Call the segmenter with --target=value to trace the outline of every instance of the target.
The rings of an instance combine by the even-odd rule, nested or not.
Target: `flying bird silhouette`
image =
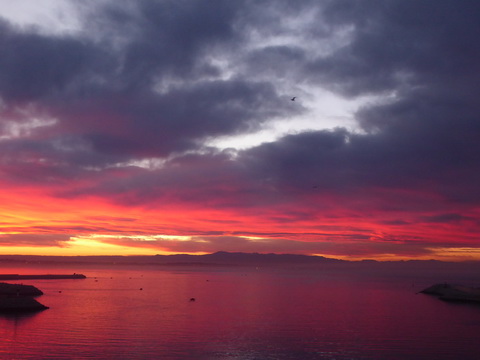
[[[290,99],[292,100],[290,101],[295,101],[296,97],[294,97]]]

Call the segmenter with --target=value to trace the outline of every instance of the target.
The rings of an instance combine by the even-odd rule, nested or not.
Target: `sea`
[[[379,267],[331,266],[296,267],[292,266],[166,266],[71,264],[0,264],[0,274],[65,274],[84,273],[87,279],[53,280],[22,280],[24,284],[34,285],[45,293],[36,299],[50,309],[30,314],[0,314],[0,359],[229,359],[234,360],[275,359],[351,359],[480,359],[480,305],[445,302],[433,296],[417,293],[424,288],[440,281],[451,281],[472,285],[480,283],[480,275],[476,272],[453,274],[418,269],[398,270]]]

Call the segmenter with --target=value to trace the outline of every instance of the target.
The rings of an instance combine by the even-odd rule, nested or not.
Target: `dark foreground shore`
[[[445,283],[433,285],[419,292],[422,293],[436,296],[440,299],[445,301],[464,302],[469,302],[480,303],[480,288],[474,287],[470,287]]]
[[[5,313],[9,314],[18,313],[32,312],[44,310],[48,309],[48,307],[42,304],[32,297],[0,297],[0,313]]]
[[[37,288],[31,285],[0,283],[0,313],[7,313],[30,312],[48,309],[48,307],[38,302],[34,297],[42,295],[44,293]]]
[[[48,309],[48,307],[42,304],[33,298],[44,294],[43,292],[37,288],[31,285],[17,284],[13,284],[0,282],[0,313],[13,314],[21,312],[33,312]],[[1,274],[0,275],[0,280],[24,280],[47,279],[85,279],[86,275],[74,273],[70,275],[54,275],[50,274],[38,275]]]

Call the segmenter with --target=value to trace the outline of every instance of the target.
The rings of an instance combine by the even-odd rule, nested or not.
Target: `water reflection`
[[[3,325],[4,320],[6,323],[14,321],[14,322],[19,323],[25,322],[34,317],[44,310],[36,312],[0,312],[0,326]]]
[[[23,358],[22,351],[23,345],[22,347],[23,330],[21,330],[39,314],[36,313],[0,313],[0,336],[2,345],[0,348],[0,358],[6,358],[4,359],[13,358],[11,359]]]
[[[380,281],[324,272],[258,271],[168,271],[143,267],[123,269],[92,269],[84,272],[91,277],[85,280],[39,281],[32,283],[43,291],[42,301],[51,308],[40,313],[0,316],[1,340],[5,346],[0,347],[0,358],[47,358],[68,359],[74,354],[76,359],[98,358],[161,359],[402,359],[450,358],[476,359],[480,353],[476,334],[480,331],[480,312],[477,308],[452,306],[427,296],[416,295],[409,279],[388,279]]]

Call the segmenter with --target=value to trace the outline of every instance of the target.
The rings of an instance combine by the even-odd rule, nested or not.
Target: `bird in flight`
[[[290,101],[295,101],[296,97],[294,97],[290,99],[292,100]]]

